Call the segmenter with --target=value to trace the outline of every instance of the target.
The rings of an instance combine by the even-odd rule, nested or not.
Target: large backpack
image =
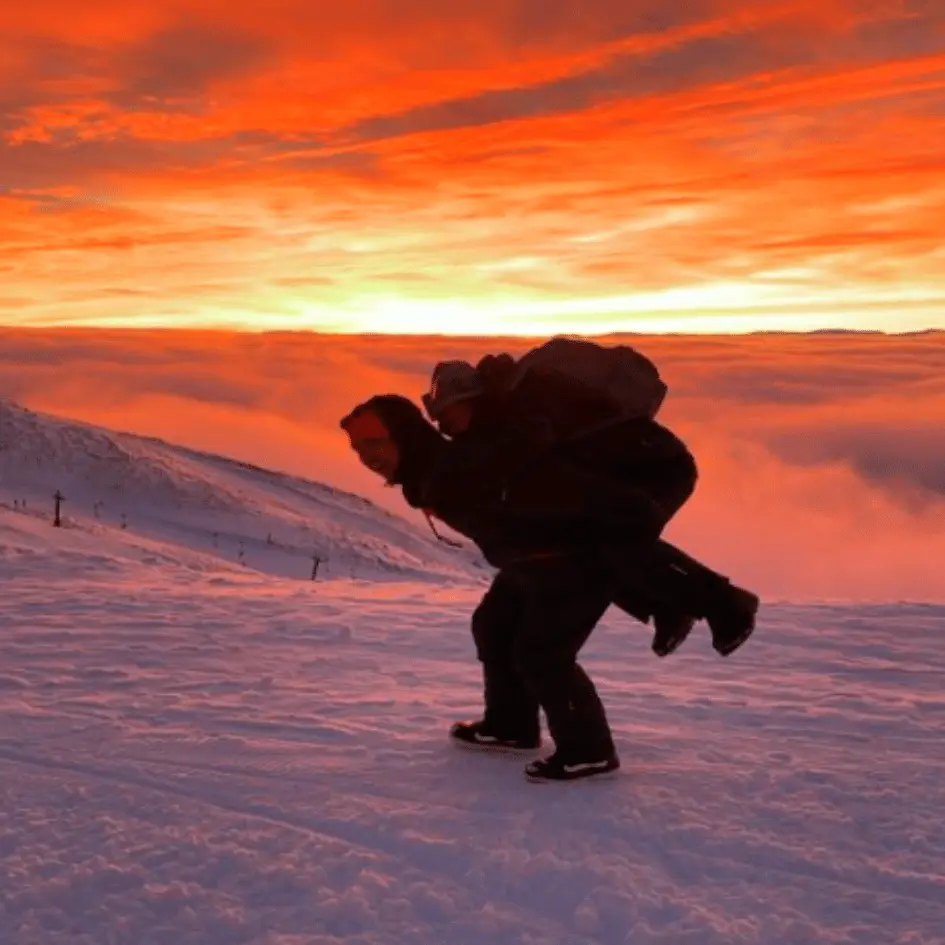
[[[563,336],[558,336],[529,351],[519,359],[516,365],[519,379],[530,369],[553,370],[576,379],[591,388],[608,395],[617,405],[625,417],[645,417],[653,419],[662,405],[668,389],[653,362],[628,345],[605,346],[586,339]]]

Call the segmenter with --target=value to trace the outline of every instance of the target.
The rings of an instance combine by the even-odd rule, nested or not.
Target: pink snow
[[[729,660],[714,655],[703,624],[679,654],[660,661],[649,652],[650,630],[610,612],[588,645],[585,661],[608,707],[624,766],[618,779],[563,787],[529,784],[520,761],[462,752],[446,743],[447,724],[478,712],[481,685],[467,623],[488,577],[469,548],[457,552],[345,495],[155,443],[95,439],[104,455],[90,460],[89,429],[32,416],[33,431],[0,464],[0,938],[3,945],[817,945],[941,945],[945,937],[945,605],[917,602],[767,605],[755,637]],[[135,486],[136,511],[121,528],[115,491],[95,518],[99,484],[113,462]],[[71,467],[65,528],[50,527],[51,492],[34,455]],[[302,538],[319,535],[337,568],[308,580]],[[213,532],[242,537],[251,552],[238,562],[234,544],[213,547]],[[284,546],[249,544],[274,529]]]

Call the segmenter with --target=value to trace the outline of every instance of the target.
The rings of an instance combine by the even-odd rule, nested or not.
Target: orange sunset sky
[[[0,5],[0,323],[24,326],[158,326],[466,334],[635,331],[730,332],[831,327],[913,330],[945,325],[945,6],[937,0],[690,0],[476,0],[345,0],[163,0],[33,0]]]
[[[210,450],[347,488],[408,516],[400,496],[357,465],[337,420],[370,394],[392,391],[418,398],[436,360],[525,347],[553,333],[634,333],[632,343],[656,360],[671,389],[662,418],[693,447],[702,473],[696,495],[672,524],[669,537],[762,594],[790,598],[945,599],[945,332],[945,286],[945,4],[937,0],[582,0],[344,0],[161,0],[33,0],[0,4],[0,399]]]

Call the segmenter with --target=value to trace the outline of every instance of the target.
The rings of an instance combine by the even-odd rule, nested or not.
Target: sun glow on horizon
[[[931,303],[920,292],[888,289],[867,299],[843,292],[813,292],[788,298],[764,283],[733,283],[597,298],[520,300],[444,298],[413,298],[390,294],[367,294],[333,305],[307,302],[290,293],[276,302],[271,313],[257,308],[241,313],[238,302],[225,306],[201,305],[184,318],[157,313],[135,317],[91,315],[62,320],[36,320],[34,327],[143,328],[202,328],[255,332],[306,331],[342,334],[533,336],[561,333],[599,335],[627,332],[646,334],[743,334],[761,331],[874,330],[896,333],[935,329],[945,326],[945,295]]]

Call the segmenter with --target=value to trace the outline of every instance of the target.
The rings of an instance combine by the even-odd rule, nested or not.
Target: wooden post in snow
[[[54,521],[53,523],[54,527],[61,527],[61,504],[64,499],[64,497],[58,489],[54,496],[55,503],[54,516]]]

